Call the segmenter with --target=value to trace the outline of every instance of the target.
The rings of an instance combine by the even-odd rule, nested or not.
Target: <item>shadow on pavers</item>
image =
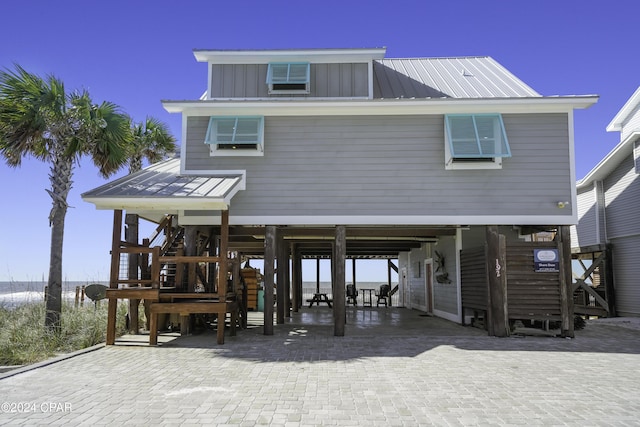
[[[344,336],[334,336],[333,315],[329,308],[306,309],[287,318],[284,324],[277,324],[274,319],[274,335],[264,335],[262,313],[250,313],[248,329],[237,330],[237,336],[231,337],[227,332],[224,345],[217,345],[215,331],[209,330],[177,338],[161,345],[163,347],[200,348],[210,349],[214,356],[267,362],[292,361],[355,360],[372,357],[413,357],[445,345],[460,350],[486,351],[579,352],[640,354],[640,331],[608,324],[588,323],[585,328],[576,331],[574,339],[544,336],[514,336],[503,338],[489,337],[484,330],[468,326],[464,326],[439,318],[427,316],[420,312],[401,308],[368,308],[354,307],[347,315],[347,322]]]

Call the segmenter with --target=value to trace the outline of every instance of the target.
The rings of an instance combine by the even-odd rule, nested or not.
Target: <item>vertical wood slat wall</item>
[[[566,311],[572,308],[567,306],[563,312],[563,299],[561,293],[562,280],[560,276],[562,272],[534,272],[534,249],[559,249],[559,242],[507,242],[506,249],[506,261],[508,316],[512,320],[520,319],[560,321],[568,317]],[[488,312],[488,305],[486,252],[484,246],[462,250],[460,255],[461,269],[461,295],[463,309]]]

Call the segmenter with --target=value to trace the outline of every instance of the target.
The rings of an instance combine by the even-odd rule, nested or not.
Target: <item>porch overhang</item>
[[[111,210],[120,209],[125,210],[129,213],[139,213],[146,217],[176,213],[181,210],[228,210],[231,200],[238,191],[245,189],[245,175],[243,171],[231,173],[220,171],[205,175],[180,175],[180,158],[174,158],[150,166],[138,172],[126,176],[84,193],[81,196],[84,201],[94,204],[97,209],[106,209]]]

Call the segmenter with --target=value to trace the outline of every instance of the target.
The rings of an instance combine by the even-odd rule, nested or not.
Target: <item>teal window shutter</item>
[[[290,63],[271,63],[268,65],[266,82],[269,85],[269,94],[308,94],[310,91],[310,64],[307,62],[294,62]]]
[[[500,114],[470,114],[466,115],[445,115],[446,129],[451,157],[455,159],[490,159],[498,157],[511,157],[510,147],[508,141],[502,118]]]
[[[268,67],[266,84],[308,84],[310,80],[310,64],[305,62],[306,63],[270,63]]]
[[[216,150],[262,150],[263,143],[262,139],[263,117],[210,117],[205,139],[205,143],[214,146]]]

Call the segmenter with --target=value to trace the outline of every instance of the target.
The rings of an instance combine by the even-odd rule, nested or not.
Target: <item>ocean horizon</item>
[[[6,282],[0,282],[0,307],[9,308],[13,308],[25,303],[44,301],[44,291],[47,281],[8,281]],[[109,281],[86,281],[63,281],[62,287],[63,299],[70,301],[74,301],[77,287],[85,286],[95,283],[102,284],[108,287]],[[306,298],[316,292],[317,288],[317,281],[303,281],[303,295]],[[377,289],[381,285],[388,282],[378,281],[374,282],[368,281],[358,282],[355,283],[358,289],[369,288]],[[319,288],[322,293],[332,294],[331,282],[327,281],[320,281]],[[347,285],[353,282],[346,281]]]
[[[44,301],[44,290],[47,284],[47,281],[10,281],[6,282],[0,282],[0,307],[9,308],[13,308],[25,303]],[[93,283],[108,285],[109,281],[88,281],[63,281],[62,288],[63,299],[70,301],[74,301],[76,291],[76,287],[86,286]]]

